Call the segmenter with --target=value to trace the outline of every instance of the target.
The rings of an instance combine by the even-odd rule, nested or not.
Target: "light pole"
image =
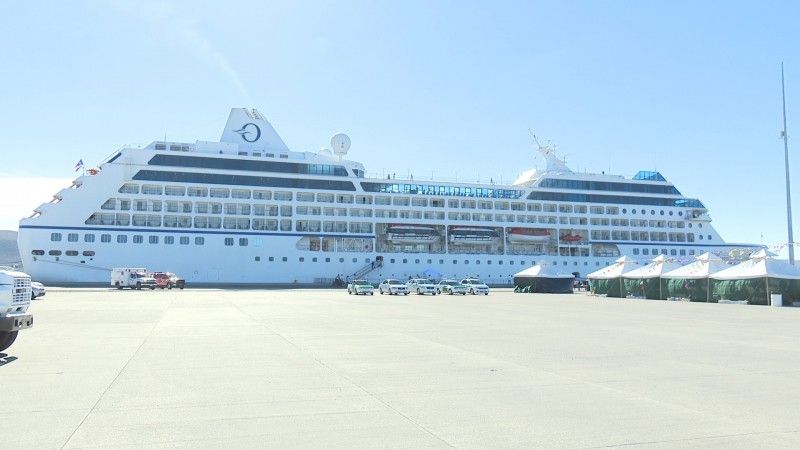
[[[788,138],[786,112],[785,91],[784,76],[783,61],[781,64],[782,88],[783,112],[783,126],[782,137],[784,141],[785,157],[786,185],[787,211],[788,234],[789,258],[789,263],[793,266],[795,262],[794,255],[794,245],[792,225],[791,193],[790,184],[789,163]]]

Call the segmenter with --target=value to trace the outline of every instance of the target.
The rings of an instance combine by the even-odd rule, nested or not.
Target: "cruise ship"
[[[508,185],[370,177],[361,163],[346,159],[351,140],[345,134],[335,134],[328,149],[315,152],[290,151],[271,124],[255,109],[233,108],[219,142],[198,141],[194,143],[156,141],[145,147],[123,147],[36,209],[19,223],[19,246],[25,272],[45,283],[109,283],[112,267],[143,267],[149,270],[175,272],[192,284],[269,285],[323,285],[352,276],[376,282],[385,278],[405,279],[433,270],[448,278],[478,277],[492,285],[511,285],[515,273],[543,261],[580,277],[610,264],[623,255],[644,261],[660,255],[685,260],[709,251],[723,255],[743,244],[727,244],[712,227],[709,212],[699,199],[685,197],[657,171],[641,171],[631,178],[606,174],[573,172],[550,146],[536,146],[547,167],[533,168]]]

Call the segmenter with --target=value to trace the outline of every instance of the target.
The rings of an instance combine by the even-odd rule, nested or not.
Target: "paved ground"
[[[582,295],[535,295],[496,290],[488,296],[353,297],[340,290],[241,290],[127,291],[53,288],[30,308],[37,320],[0,359],[3,405],[0,417],[6,431],[1,448],[383,448],[436,449],[625,447],[655,449],[738,448],[800,448],[800,352],[798,348],[800,309],[601,298]]]

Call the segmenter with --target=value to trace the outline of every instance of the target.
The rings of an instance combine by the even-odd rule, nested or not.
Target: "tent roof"
[[[574,278],[574,274],[565,272],[548,264],[539,264],[521,271],[515,274],[514,277],[529,277],[552,278]]]
[[[761,258],[752,258],[737,265],[711,275],[710,278],[718,280],[725,280],[748,279],[766,277],[788,279],[800,279],[800,269],[792,265],[787,262],[770,257],[763,257]]]
[[[638,262],[627,256],[623,256],[614,264],[591,273],[585,276],[588,279],[613,279],[621,276],[625,273],[637,269]]]
[[[660,277],[664,273],[680,268],[680,264],[672,260],[668,259],[663,255],[659,255],[648,264],[635,270],[630,271],[624,274],[622,278],[655,278]]]
[[[661,278],[686,279],[699,279],[706,278],[712,274],[726,269],[732,267],[719,257],[710,253],[704,253],[696,258],[696,261],[662,274]]]

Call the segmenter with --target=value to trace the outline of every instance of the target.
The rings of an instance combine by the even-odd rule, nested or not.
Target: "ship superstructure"
[[[112,267],[140,267],[178,273],[191,284],[323,284],[348,275],[376,282],[384,278],[406,279],[432,269],[449,278],[478,277],[493,285],[512,284],[513,274],[540,261],[583,276],[625,255],[644,260],[661,255],[685,259],[707,252],[725,253],[742,244],[727,244],[712,227],[708,210],[699,200],[685,197],[658,172],[640,172],[632,178],[574,172],[547,147],[537,147],[548,167],[528,171],[510,185],[370,178],[361,163],[345,159],[350,145],[349,137],[339,133],[331,140],[332,151],[291,152],[270,124],[256,109],[232,109],[220,142],[154,142],[144,148],[126,147],[107,158],[92,175],[81,176],[19,223],[19,246],[25,269],[36,280],[52,283],[107,283]]]

